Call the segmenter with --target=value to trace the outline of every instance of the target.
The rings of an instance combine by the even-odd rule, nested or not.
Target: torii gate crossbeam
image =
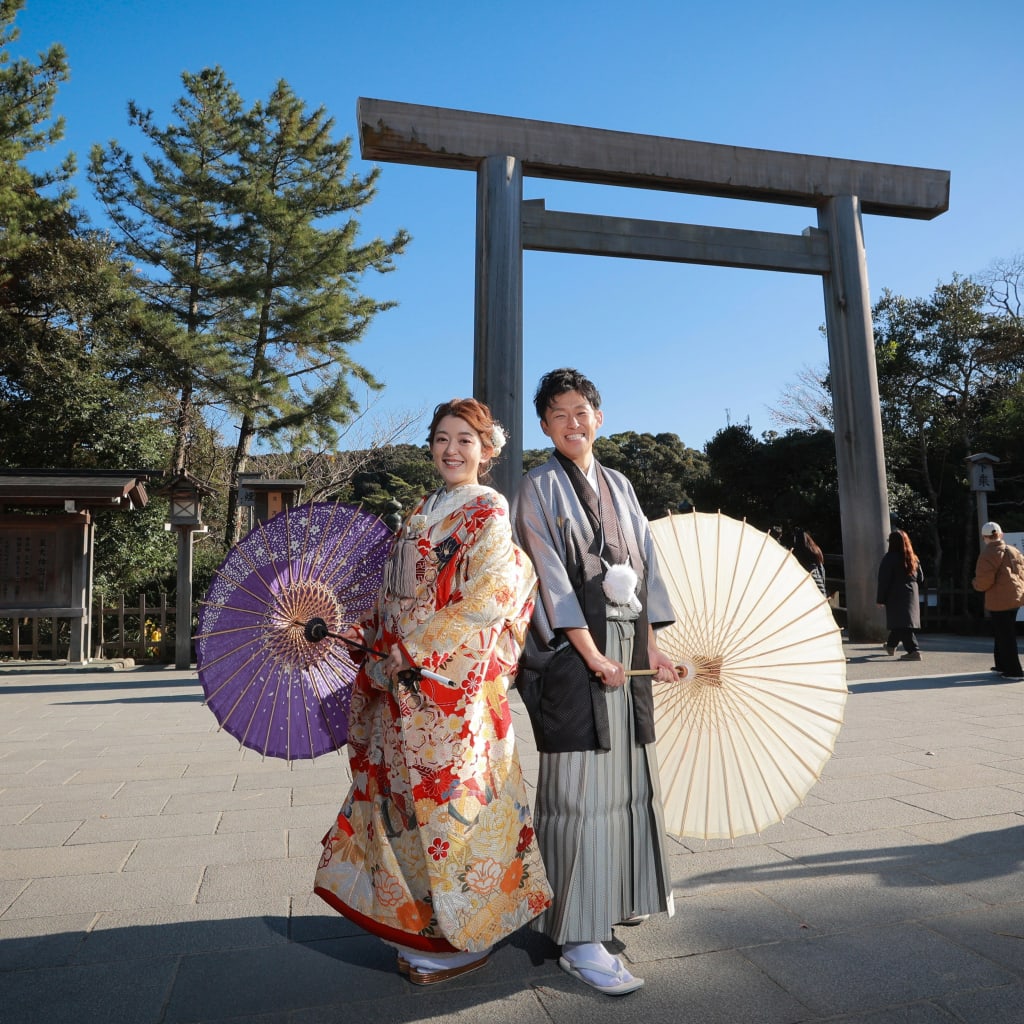
[[[820,274],[824,284],[847,596],[848,634],[852,640],[879,639],[884,629],[874,601],[874,573],[889,522],[871,315],[861,217],[865,213],[930,220],[948,209],[950,174],[946,171],[744,148],[363,98],[356,104],[361,153],[364,158],[477,171],[477,247],[473,391],[511,431],[508,458],[496,468],[496,485],[510,495],[521,475],[523,410],[522,339],[523,248]],[[544,211],[542,202],[523,202],[523,175],[780,203],[816,208],[819,225],[800,236]]]

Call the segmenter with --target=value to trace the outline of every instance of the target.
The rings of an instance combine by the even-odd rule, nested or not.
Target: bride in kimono
[[[436,407],[427,438],[442,485],[422,500],[402,526],[386,565],[384,583],[372,618],[349,631],[348,638],[387,653],[386,659],[365,659],[354,683],[347,740],[353,785],[327,837],[315,880],[315,892],[341,914],[398,948],[398,969],[418,985],[430,985],[484,967],[494,944],[547,908],[551,894],[541,861],[513,733],[506,691],[528,629],[537,583],[531,562],[512,541],[507,502],[498,492],[478,482],[506,440],[486,406],[473,399],[455,399]],[[413,665],[440,678],[413,678]]]

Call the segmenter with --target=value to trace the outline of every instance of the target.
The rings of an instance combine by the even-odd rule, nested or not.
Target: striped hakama
[[[552,906],[532,922],[530,927],[548,935],[556,944],[612,940],[612,926],[632,914],[673,913],[671,885],[667,867],[664,822],[654,743],[639,746],[635,741],[632,699],[628,682],[624,687],[604,691],[609,713],[611,749],[542,754],[534,819],[543,862],[555,896]],[[631,662],[635,623],[610,617],[607,626],[606,656],[628,666]]]

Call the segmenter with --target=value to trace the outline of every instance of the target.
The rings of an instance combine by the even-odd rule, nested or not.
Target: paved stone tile
[[[928,792],[928,787],[917,781],[910,781],[893,774],[876,773],[872,775],[866,775],[842,779],[830,779],[818,781],[811,793],[821,801],[834,804],[888,797],[898,797],[921,792]]]
[[[91,843],[106,843],[128,840],[154,839],[164,837],[198,835],[213,835],[221,816],[216,810],[203,813],[185,814],[157,814],[121,817],[94,817],[82,822],[67,841],[66,846]]]
[[[245,810],[257,808],[281,808],[290,806],[290,789],[282,787],[272,787],[259,790],[248,790],[240,792],[215,790],[209,793],[173,794],[168,798],[166,805],[166,813],[187,813],[190,809],[197,811],[220,810]]]
[[[624,945],[630,963],[645,967],[650,962],[803,937],[802,922],[783,907],[750,887],[689,897],[685,889],[676,891],[675,915],[656,914],[641,926],[614,928],[616,941]]]
[[[843,738],[842,729],[835,747],[835,754],[840,757],[856,757],[877,756],[904,760],[917,753],[918,748],[913,745],[897,740],[891,740],[880,738],[867,738],[848,741]]]
[[[790,878],[755,883],[758,889],[817,933],[836,933],[878,925],[885,926],[901,921],[919,921],[930,917],[976,909],[982,904],[983,898],[973,894],[964,886],[944,884],[920,871],[892,869],[881,873],[868,866],[861,873],[825,874],[795,870]]]
[[[288,829],[286,835],[288,858],[300,857],[307,860],[314,857],[318,857],[322,848],[322,839],[328,830],[327,826],[310,828]]]
[[[793,1024],[814,1019],[802,1003],[737,952],[732,950],[648,963],[643,965],[644,988],[628,997],[628,1002],[609,998],[586,987],[563,973],[548,980],[537,988],[538,997],[553,1021],[577,1021],[589,1024],[620,1024],[625,1021],[641,1021],[645,1024],[681,1024],[684,1020],[705,1024],[735,1024],[748,1021],[760,1024]]]
[[[981,764],[950,766],[945,766],[934,768],[904,770],[897,773],[900,778],[920,785],[928,789],[947,790],[966,789],[1010,784],[1022,782],[1021,774],[1001,763],[997,766]]]
[[[929,1001],[920,1001],[874,1012],[860,1013],[838,1017],[828,1016],[829,1024],[962,1024],[965,1018],[955,1017],[937,1003]]]
[[[822,780],[830,782],[835,780],[861,776],[870,776],[883,773],[896,774],[906,771],[910,768],[906,759],[893,756],[842,756],[834,755],[826,763],[822,773]]]
[[[132,851],[134,844],[129,842],[70,847],[61,846],[46,848],[8,850],[0,862],[0,877],[9,879],[50,878],[57,876],[97,874],[120,870]]]
[[[32,879],[3,915],[4,921],[28,918],[58,917],[68,914],[139,909],[149,907],[195,903],[203,870],[194,866],[152,872],[108,873]]]
[[[14,972],[4,979],[3,1013],[12,1024],[52,1024],[57,1021],[74,1020],[75,1024],[110,1024],[114,1021],[154,1022],[160,1020],[160,1013],[174,979],[176,964],[171,960],[153,962],[142,972],[133,962],[50,968]]]
[[[71,822],[55,822],[5,825],[0,827],[0,849],[8,850],[57,846],[63,845],[69,837],[79,826],[78,820]]]
[[[339,807],[350,789],[351,780],[347,772],[343,775],[339,775],[337,781],[293,790],[293,798],[292,803],[294,807],[309,806],[321,807],[335,805]]]
[[[769,846],[751,846],[718,850],[706,853],[669,853],[668,860],[672,885],[675,890],[691,895],[714,889],[725,889],[745,884],[750,875],[758,869],[777,867],[784,870],[791,862]]]
[[[136,784],[149,780],[179,779],[184,772],[181,766],[164,766],[142,767],[133,759],[127,759],[121,764],[113,764],[104,757],[101,767],[95,760],[91,763],[97,766],[83,769],[76,769],[68,780],[69,784],[78,785],[117,781],[123,782],[127,779]]]
[[[910,826],[905,831],[932,843],[943,844],[951,850],[963,853],[983,853],[1003,849],[1020,849],[1024,841],[1024,817],[1020,814],[1001,814],[967,819],[955,819]]]
[[[955,1013],[961,1020],[983,1022],[983,1024],[1017,1024],[1021,1021],[1024,1004],[1024,985],[1019,984],[959,992],[951,995],[944,1000],[944,1004]]]
[[[86,821],[92,818],[159,815],[167,804],[170,798],[159,793],[147,796],[121,800],[115,804],[114,800],[71,800],[40,804],[25,821],[31,823],[78,820]]]
[[[994,745],[989,747],[954,745],[942,747],[935,745],[928,745],[926,749],[904,756],[908,762],[927,768],[934,768],[940,765],[966,765],[979,764],[998,765],[1005,760],[1013,760],[1013,755],[996,750]]]
[[[1018,974],[1019,980],[1024,979],[1024,903],[1013,903],[1000,906],[987,906],[981,909],[930,919],[927,923],[927,927],[1003,966],[1013,970]]]
[[[929,637],[926,663],[891,667],[871,649],[847,666],[852,689],[835,754],[802,806],[760,835],[715,841],[669,839],[678,910],[673,920],[658,915],[639,929],[617,929],[610,947],[642,970],[648,986],[626,1000],[608,1000],[562,973],[549,941],[525,928],[500,945],[489,968],[434,991],[416,989],[396,974],[392,952],[322,903],[310,890],[321,838],[349,786],[346,762],[340,755],[286,765],[240,748],[201,705],[194,673],[128,673],[113,686],[109,676],[48,674],[49,689],[33,692],[22,676],[0,676],[5,713],[0,732],[0,863],[25,854],[4,837],[32,835],[58,858],[104,846],[137,851],[122,870],[0,881],[0,965],[46,980],[67,1017],[94,1019],[89,986],[110,982],[105,969],[126,964],[176,972],[155,1016],[138,1015],[140,1024],[330,1024],[357,1016],[361,1024],[436,1019],[461,1024],[574,1024],[629,1020],[726,1024],[999,1024],[1010,1021],[1021,983],[1021,852],[1024,848],[1024,685],[1000,686],[969,666],[988,663],[990,641],[955,638]],[[1020,799],[1011,810],[991,811],[976,799],[968,817],[953,818],[912,805],[935,795],[955,801],[966,790],[994,790]],[[511,701],[526,779],[534,787],[538,762],[524,709],[514,692]],[[46,1017],[17,1024],[53,1024],[54,1006],[40,999]],[[96,798],[97,784],[116,785],[116,795]]]
[[[221,834],[260,831],[268,829],[307,829],[318,830],[321,838],[333,822],[340,805],[340,800],[328,808],[314,805],[295,807],[271,808],[248,810],[226,810],[221,816],[217,831]]]
[[[761,833],[742,836],[731,839],[701,839],[690,837],[669,837],[670,849],[688,850],[694,853],[702,853],[748,846],[775,845],[780,842],[820,836],[821,832],[790,817],[767,828]]]
[[[273,831],[235,835],[184,836],[142,839],[136,845],[123,868],[127,872],[141,870],[150,871],[173,865],[205,865],[239,863],[255,860],[268,860],[287,857],[287,842],[284,830],[278,829]]]
[[[1014,984],[1017,980],[1010,972],[922,927],[906,924],[810,938],[797,944],[762,945],[743,950],[741,954],[755,964],[784,989],[819,1015],[859,1012],[926,1000],[940,1000],[963,990]]]
[[[25,785],[10,785],[0,793],[0,804],[52,803],[65,801],[112,799],[123,784],[123,781],[76,786],[70,784],[57,786],[49,785],[40,786],[28,780]]]
[[[205,872],[198,898],[199,903],[238,901],[267,897],[275,894],[285,896],[305,894],[311,890],[318,858],[314,856],[307,863],[297,858],[251,862],[243,864],[226,864],[210,865]]]
[[[292,943],[240,950],[211,951],[181,959],[166,1011],[166,1022],[217,1021],[226,1018],[335,1004],[339,1007],[394,993],[400,998],[411,999],[413,986],[396,974],[394,951],[380,942],[358,939],[326,944]]]
[[[904,794],[900,799],[911,806],[920,807],[948,818],[971,818],[1018,811],[1022,806],[1021,794],[1010,789],[990,786],[970,789],[957,789],[952,791],[911,794]]]
[[[27,887],[29,883],[26,879],[13,879],[11,880],[0,880],[0,916],[2,916]]]
[[[124,960],[147,960],[195,954],[210,950],[239,949],[283,945],[289,941],[288,902],[286,898],[276,897],[267,901],[208,905],[177,905],[157,907],[133,912],[111,912],[100,915],[94,925],[73,952],[72,962],[85,963],[118,962]]]
[[[0,972],[62,966],[70,962],[85,939],[88,929],[96,918],[92,912],[51,918],[10,920],[5,918],[0,921]],[[0,1016],[3,1012],[3,1006],[0,1002]]]
[[[1024,887],[1022,883],[1022,870],[1024,866],[1024,847],[1018,846],[1014,849],[1005,850],[933,864],[923,868],[931,878],[947,886],[954,886],[968,893],[974,898],[989,904],[1016,904],[1024,917]]]
[[[10,804],[6,805],[0,805],[0,826],[5,825],[19,824],[25,821],[31,816],[33,812],[40,808],[42,804]]]
[[[327,762],[319,762],[316,771],[289,771],[284,764],[279,764],[276,772],[267,773],[263,772],[249,774],[243,771],[239,773],[236,789],[240,790],[265,788],[273,784],[288,787],[295,794],[315,793],[320,790],[334,789],[343,793],[348,787],[348,771],[343,763],[332,759],[330,771],[327,767]]]
[[[940,839],[933,840],[926,836],[920,836],[911,828],[851,834],[825,835],[818,834],[816,837],[772,844],[776,850],[804,869],[814,869],[820,873],[859,874],[869,870],[881,873],[892,870],[908,870],[917,865],[959,857],[956,851],[945,846]],[[794,875],[780,867],[778,874]]]
[[[859,832],[905,826],[927,821],[939,820],[942,815],[910,804],[901,799],[886,798],[799,808],[792,812],[791,817],[828,834],[837,834]]]
[[[3,765],[6,770],[0,771],[0,788],[32,788],[65,784],[76,776],[76,767],[65,763],[54,764],[39,762],[22,766],[5,761]]]

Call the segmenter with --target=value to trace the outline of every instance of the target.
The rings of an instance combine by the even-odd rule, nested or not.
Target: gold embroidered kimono
[[[386,940],[426,951],[484,950],[546,909],[551,895],[538,850],[513,733],[506,693],[532,613],[536,582],[532,564],[512,541],[506,499],[489,487],[465,485],[448,494],[443,489],[425,498],[403,526],[384,572],[386,582],[372,620],[364,625],[367,643],[382,651],[400,643],[410,662],[449,678],[453,686],[422,678],[418,693],[386,680],[379,660],[366,658],[355,681],[350,710],[348,740],[353,786],[325,841],[314,890],[337,911]],[[397,564],[414,570],[401,588]]]

